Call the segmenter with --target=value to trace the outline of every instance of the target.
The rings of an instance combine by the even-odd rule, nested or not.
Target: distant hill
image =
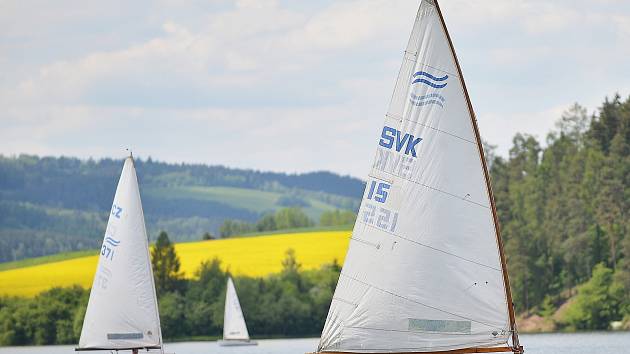
[[[198,164],[171,164],[149,160],[135,159],[149,234],[154,235],[163,229],[176,241],[197,240],[205,232],[217,233],[218,226],[227,218],[253,222],[264,214],[283,207],[299,206],[316,222],[324,210],[341,209],[357,209],[363,190],[363,182],[358,179],[327,172],[316,172],[301,174],[273,173]],[[42,157],[27,155],[8,157],[0,155],[0,262],[50,254],[98,247],[104,231],[122,165],[122,159],[83,160],[65,157]]]

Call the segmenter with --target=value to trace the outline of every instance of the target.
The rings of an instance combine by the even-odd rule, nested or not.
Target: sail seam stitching
[[[458,78],[458,79],[460,78],[459,74],[444,70],[444,69],[433,66],[425,63],[421,61],[415,60],[414,62],[423,66],[425,66],[448,74]],[[408,60],[410,59],[405,59]]]
[[[457,135],[431,126],[420,122],[405,118],[403,119],[406,120],[406,121],[417,124],[436,131],[456,138],[472,144],[477,146],[476,142],[473,141]]]
[[[378,249],[380,246],[381,245],[377,244],[361,239],[353,237],[350,238],[350,239],[376,248]]]
[[[339,274],[346,277],[370,287],[375,289],[389,294],[411,302],[416,303],[422,306],[429,308],[457,317],[464,319],[487,326],[488,327],[500,330],[504,330],[504,328],[499,327],[489,324],[467,317],[450,312],[436,307],[425,304],[416,300],[411,299],[395,293],[391,291],[384,289],[368,283],[357,279],[351,276],[346,274],[343,271]]]
[[[393,236],[424,247],[446,254],[477,265],[485,267],[496,271],[501,272],[501,270],[491,266],[472,260],[463,257],[431,246],[422,243],[418,241],[407,238],[393,233],[389,231],[378,228],[372,225],[366,223],[362,221],[358,221],[363,224],[370,227],[375,228]],[[367,244],[374,245],[364,240],[359,240],[353,237],[350,238]]]
[[[477,202],[459,196],[434,187],[432,187],[423,183],[402,177],[388,171],[378,169],[378,171],[403,179],[403,180],[411,182],[425,187],[432,190],[439,192],[472,204],[488,209],[490,209],[489,207]]]
[[[350,301],[346,300],[342,298],[337,297],[333,297],[333,301],[334,300],[345,303],[352,306],[357,307],[358,307],[358,304],[353,303]],[[350,328],[352,327],[347,327]]]
[[[442,130],[426,124],[419,122],[421,121],[416,121],[409,119],[401,117],[399,117],[395,114],[387,113],[385,118],[390,118],[398,120],[405,120],[405,121],[420,125],[425,127],[456,138],[470,143],[474,145],[478,144],[474,141],[470,140],[455,134]]]

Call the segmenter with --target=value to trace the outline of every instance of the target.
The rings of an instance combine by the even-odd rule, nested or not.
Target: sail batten
[[[425,353],[458,353],[519,351],[507,274],[496,214],[477,126],[458,62],[436,1],[423,0],[420,6],[381,132],[346,258],[318,346],[318,352],[382,353],[386,352]]]
[[[162,342],[156,294],[149,253],[148,241],[136,173],[132,158],[128,157],[125,161],[115,195],[104,238],[85,316],[77,350],[116,350],[161,348]]]

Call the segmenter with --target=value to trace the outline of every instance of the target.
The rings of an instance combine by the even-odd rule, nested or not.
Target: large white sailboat
[[[495,206],[476,120],[459,65],[437,1],[422,0],[419,9],[378,144],[349,248],[319,343],[318,353],[441,353],[524,352],[519,343],[506,265]]]
[[[232,346],[257,345],[257,342],[250,340],[248,331],[240,304],[233,281],[230,276],[227,282],[226,296],[225,300],[224,319],[223,340],[218,341],[218,344],[222,346]]]
[[[115,195],[105,234],[84,320],[79,343],[77,350],[130,350],[136,353],[141,349],[162,349],[162,341],[156,293],[150,260],[148,240],[133,158],[129,156],[125,161]]]

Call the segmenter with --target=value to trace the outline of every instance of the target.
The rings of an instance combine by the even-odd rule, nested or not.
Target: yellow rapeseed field
[[[263,276],[281,271],[281,263],[287,249],[291,248],[295,250],[296,256],[303,269],[313,269],[337,259],[342,264],[346,252],[350,236],[350,231],[324,231],[273,235],[176,244],[176,249],[181,261],[181,265],[186,277],[191,278],[201,262],[216,257],[220,259],[224,268],[236,275]],[[56,286],[68,286],[77,284],[85,288],[91,287],[97,261],[97,255],[9,270],[0,272],[0,295],[33,296],[43,291]]]

